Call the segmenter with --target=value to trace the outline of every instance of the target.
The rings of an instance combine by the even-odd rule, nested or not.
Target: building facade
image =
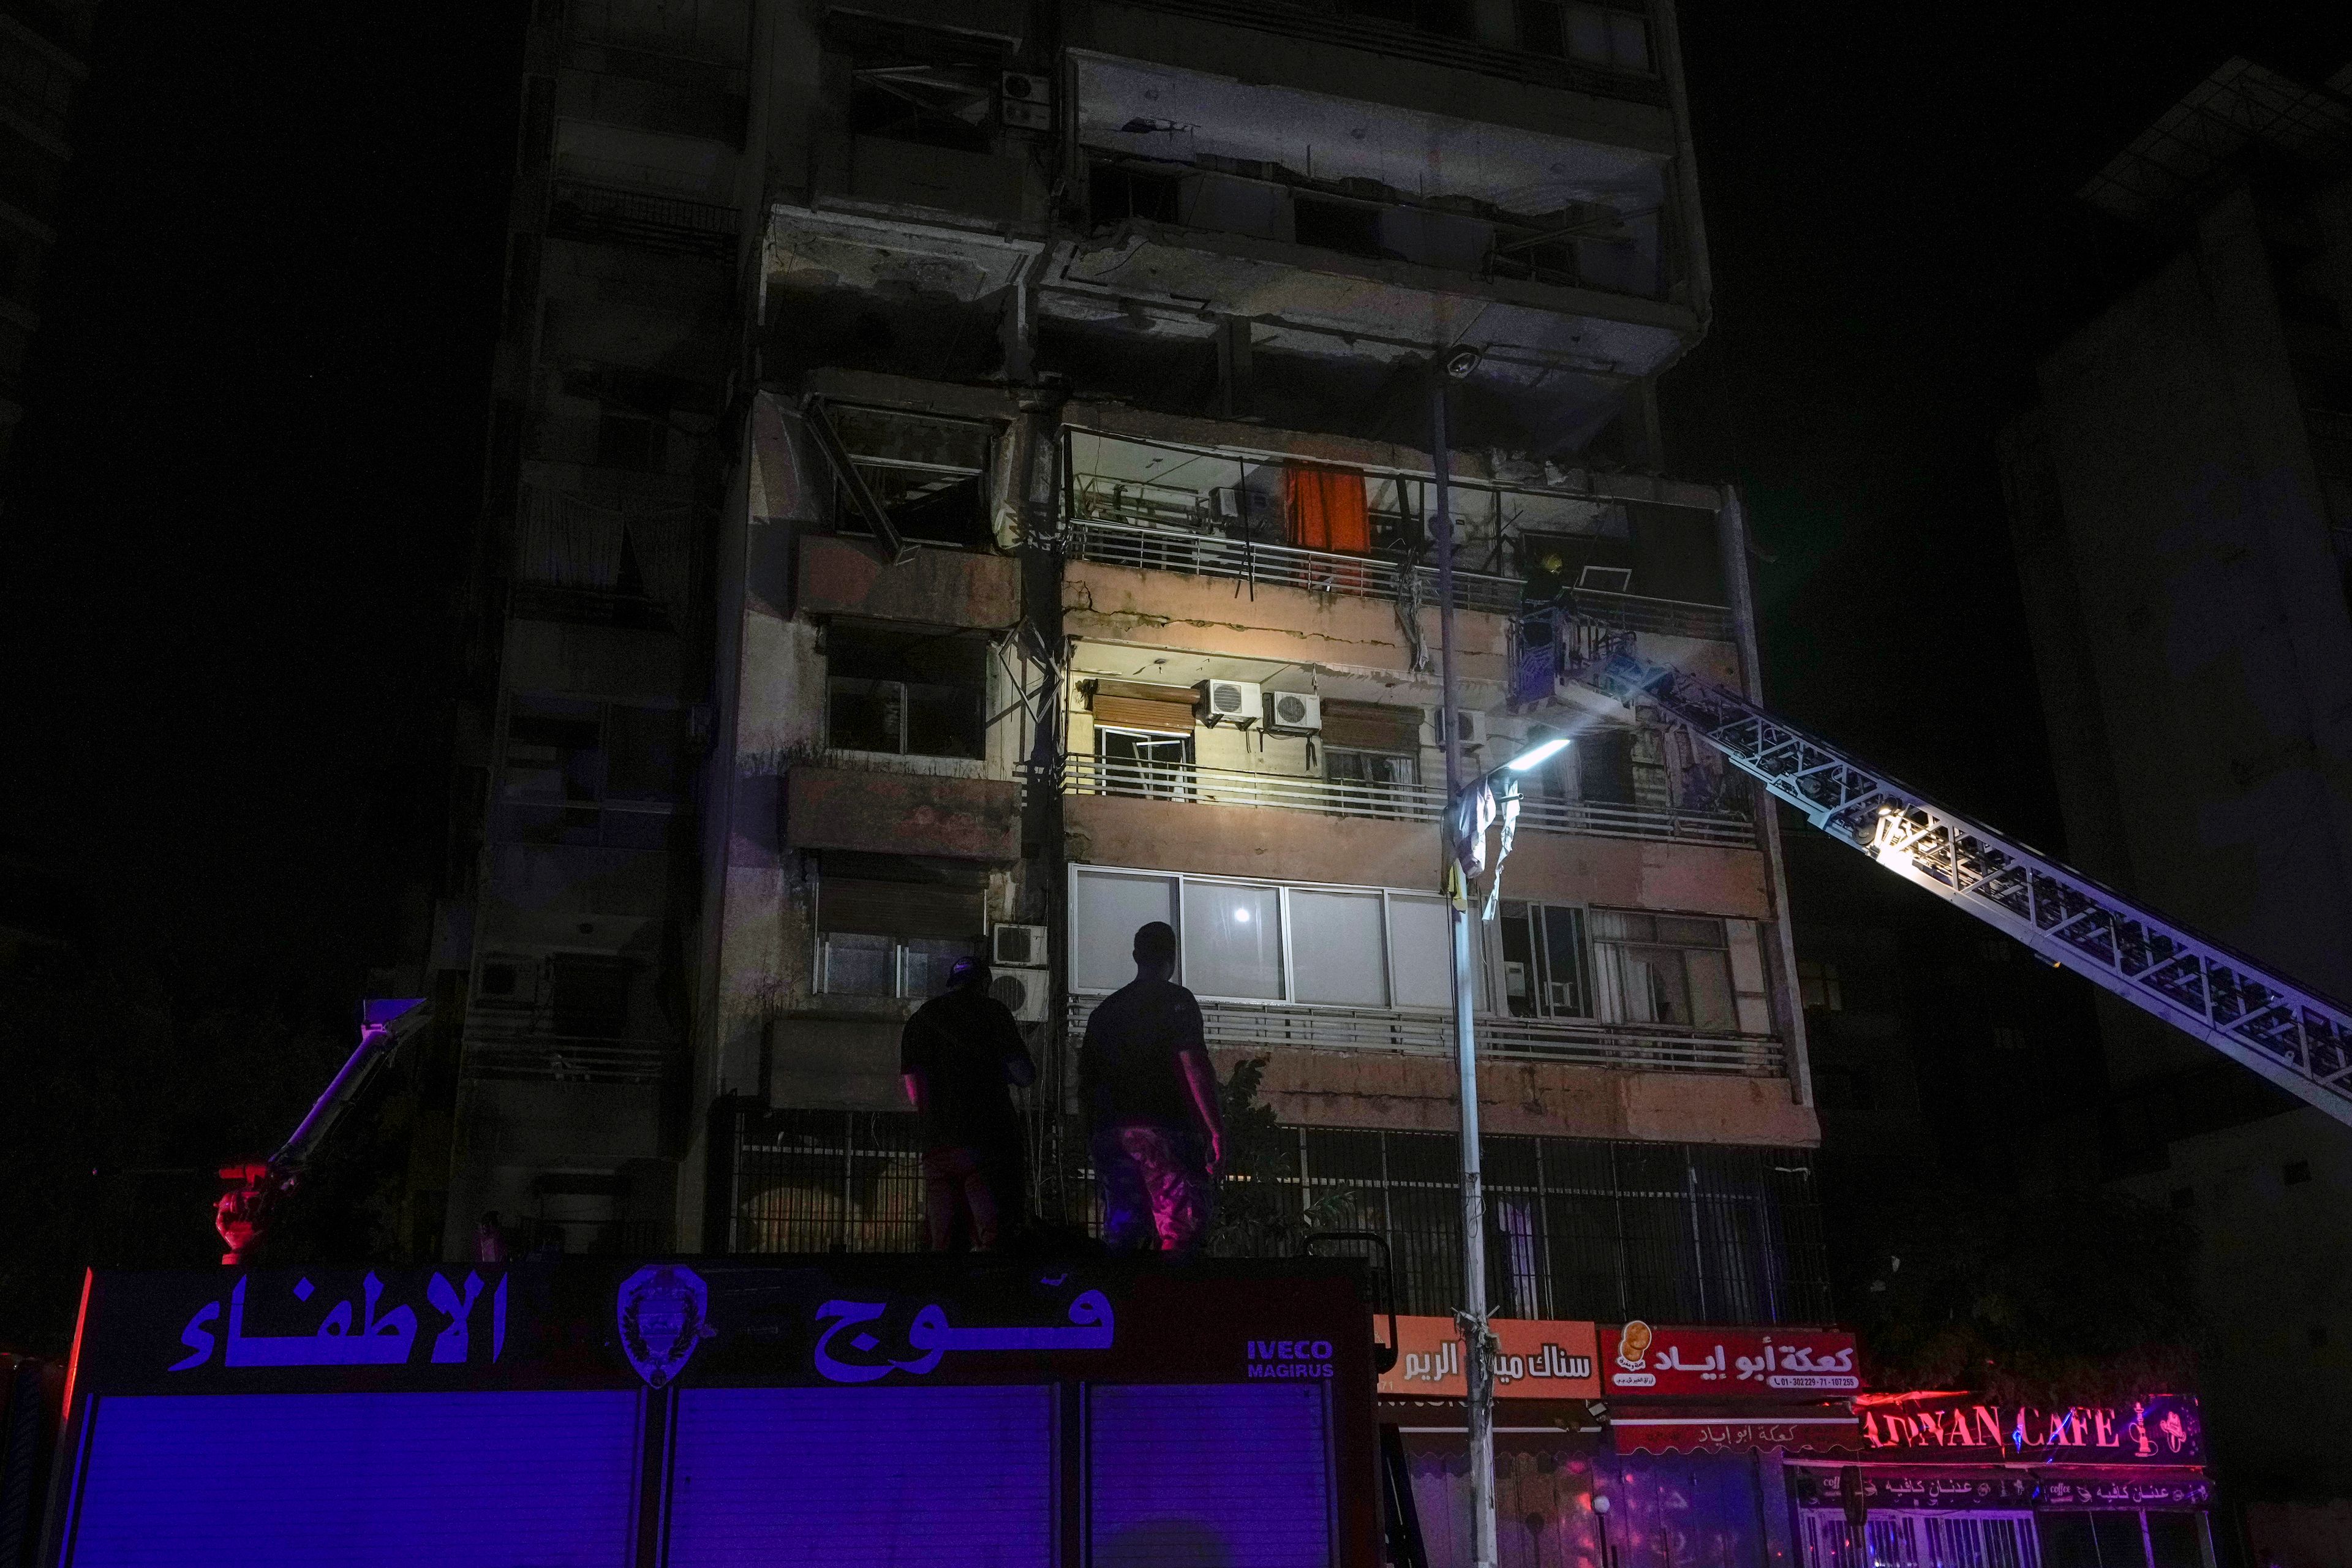
[[[1772,1323],[1828,1316],[1808,1152],[1816,1140],[1773,822],[1675,733],[1598,699],[1508,701],[1522,607],[1561,596],[1665,658],[1753,691],[1758,677],[1738,497],[1660,472],[1654,384],[1706,331],[1706,250],[1669,5],[1223,5],[1217,0],[573,2],[540,5],[532,20],[466,761],[435,974],[462,1033],[445,1187],[414,1193],[414,1234],[462,1249],[483,1214],[562,1249],[854,1250],[915,1244],[920,1186],[897,1072],[899,1026],[957,956],[985,946],[1045,1071],[1029,1104],[1039,1207],[1063,1225],[1088,1220],[1068,1098],[1076,1037],[1149,919],[1175,924],[1221,1072],[1255,1060],[1282,1133],[1264,1169],[1297,1218],[1383,1230],[1412,1306],[1448,1307],[1458,1250],[1444,896],[1432,379],[1446,361],[1466,765],[1483,772],[1556,732],[1573,744],[1531,781],[1495,919],[1478,925],[1477,999],[1499,1300],[1513,1316]]]
[[[2001,452],[2015,542],[2074,863],[2330,995],[2352,991],[2352,124],[2343,72],[2317,89],[2235,59],[2216,71],[2091,182],[2085,199],[2159,243],[2158,264],[2043,361],[2038,405],[2006,432]],[[2203,1241],[2201,1293],[2219,1343],[2203,1365],[2216,1475],[2242,1500],[2352,1496],[2352,1468],[2323,1432],[2347,1386],[2345,1237],[2319,1216],[2345,1179],[2347,1132],[2142,1016],[2100,999],[2109,1083],[2109,1175],[2195,1222]]]
[[[4,463],[23,416],[24,374],[30,340],[39,327],[40,284],[48,250],[54,246],[65,178],[73,157],[68,121],[72,103],[86,79],[95,0],[12,0],[0,6],[0,463]]]

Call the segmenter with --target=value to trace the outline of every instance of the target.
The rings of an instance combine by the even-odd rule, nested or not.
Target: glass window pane
[[[1450,959],[1451,937],[1446,902],[1436,896],[1391,894],[1389,899],[1393,1006],[1446,1008],[1452,1005]]]
[[[1136,978],[1132,952],[1134,933],[1141,925],[1155,921],[1174,924],[1175,884],[1173,878],[1117,875],[1082,869],[1074,874],[1069,924],[1072,936],[1072,986],[1076,990],[1101,992],[1118,989]]]
[[[2145,1517],[2155,1568],[2200,1568],[2204,1559],[2201,1542],[2202,1517],[2192,1512],[2148,1512]]]
[[[1274,887],[1190,881],[1184,886],[1181,971],[1185,984],[1201,995],[1278,999],[1283,995],[1279,893]]]
[[[984,755],[985,718],[982,689],[979,685],[961,686],[932,683],[910,683],[906,687],[907,718],[907,752],[915,755],[978,759]]]
[[[896,753],[899,751],[904,688],[898,682],[835,677],[829,682],[829,742],[834,748]]]
[[[918,938],[907,940],[903,944],[902,994],[910,997],[929,997],[943,994],[947,990],[950,972],[957,959],[978,952],[981,944],[971,940]]]
[[[1307,1003],[1380,1006],[1387,1005],[1381,900],[1377,893],[1349,893],[1299,889],[1291,894],[1292,949],[1296,1000]]]
[[[824,990],[832,994],[890,996],[894,992],[893,940],[887,937],[835,933],[824,937]]]
[[[1723,922],[1708,918],[1661,916],[1656,918],[1656,940],[1664,942],[1719,948],[1725,944]]]

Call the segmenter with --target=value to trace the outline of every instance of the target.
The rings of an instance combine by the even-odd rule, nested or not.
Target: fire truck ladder
[[[1719,686],[1634,656],[1632,633],[1601,631],[1588,622],[1568,622],[1559,643],[1564,675],[1631,706],[1653,704],[1822,830],[2058,964],[2073,968],[2117,995],[2203,1041],[2335,1118],[2352,1125],[2352,1012],[2064,866],[1952,811]]]

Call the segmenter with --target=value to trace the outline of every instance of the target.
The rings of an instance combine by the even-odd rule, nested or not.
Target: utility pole
[[[1450,441],[1447,426],[1446,383],[1459,356],[1435,365],[1431,395],[1437,567],[1441,626],[1441,723],[1448,808],[1441,824],[1441,864],[1446,874],[1451,938],[1451,975],[1458,1081],[1463,1212],[1464,1309],[1457,1316],[1464,1338],[1473,1538],[1473,1568],[1496,1568],[1497,1557],[1493,1432],[1493,1377],[1489,1351],[1477,1074],[1474,1017],[1474,984],[1467,871],[1458,864],[1453,825],[1463,781],[1458,684],[1455,661],[1454,542],[1449,494]]]

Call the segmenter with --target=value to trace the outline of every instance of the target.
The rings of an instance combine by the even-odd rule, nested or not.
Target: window
[[[1592,911],[1595,979],[1602,1016],[1611,1022],[1674,1025],[1698,1030],[1729,1032],[1738,1027],[1725,924],[1718,919],[1662,915],[1620,910]]]
[[[993,73],[982,67],[972,65],[864,61],[854,70],[848,110],[849,128],[854,134],[969,152],[988,153],[992,147]]]
[[[983,548],[992,542],[987,479],[994,428],[976,422],[941,419],[886,410],[834,405],[825,411],[858,473],[896,527],[908,539],[963,548]],[[835,515],[845,531],[862,531],[865,525],[836,480]]]
[[[1465,39],[1475,37],[1472,9],[1467,0],[1343,0],[1341,9],[1350,15],[1397,24],[1440,36]]]
[[[1181,182],[1176,174],[1097,161],[1090,165],[1088,173],[1090,213],[1095,225],[1110,225],[1136,217],[1168,224],[1181,223]]]
[[[917,998],[940,994],[955,959],[981,952],[985,925],[986,870],[975,865],[827,851],[817,867],[818,990],[826,994]]]
[[[826,633],[829,744],[836,750],[976,760],[984,756],[988,646],[985,638],[951,633],[873,628],[838,622]]]
[[[1381,257],[1389,254],[1380,237],[1380,208],[1365,204],[1302,196],[1294,201],[1296,241],[1300,245],[1365,257]]]
[[[666,847],[685,772],[680,716],[677,710],[524,694],[510,700],[495,835],[504,842],[656,848]]]
[[[1511,1014],[1521,1016],[1589,1017],[1591,1008],[1584,959],[1583,911],[1571,907],[1505,901],[1500,908],[1500,934],[1505,970],[1505,1002]]]
[[[1097,793],[1175,800],[1191,798],[1194,792],[1191,769],[1193,759],[1193,737],[1096,726],[1095,752],[1098,764]]]
[[[1347,805],[1378,811],[1385,800],[1410,793],[1418,785],[1418,757],[1329,748],[1324,751],[1325,778],[1340,788],[1334,792]]]
[[[1802,1005],[1809,1010],[1843,1011],[1843,999],[1836,964],[1813,961],[1799,961],[1797,967]]]
[[[1616,70],[1647,73],[1651,68],[1647,21],[1638,11],[1552,0],[1517,0],[1516,16],[1518,46],[1527,52],[1571,59]]]
[[[1632,806],[1636,799],[1632,731],[1624,729],[1597,727],[1585,731],[1571,749],[1576,767],[1580,798],[1586,803]]]
[[[1179,980],[1206,998],[1372,1007],[1443,1008],[1450,1005],[1449,931],[1444,901],[1438,896],[1366,888],[1322,888],[1073,867],[1071,887],[1072,988],[1082,993],[1108,993],[1134,977],[1131,946],[1135,931],[1149,921],[1167,921],[1180,932]]]

